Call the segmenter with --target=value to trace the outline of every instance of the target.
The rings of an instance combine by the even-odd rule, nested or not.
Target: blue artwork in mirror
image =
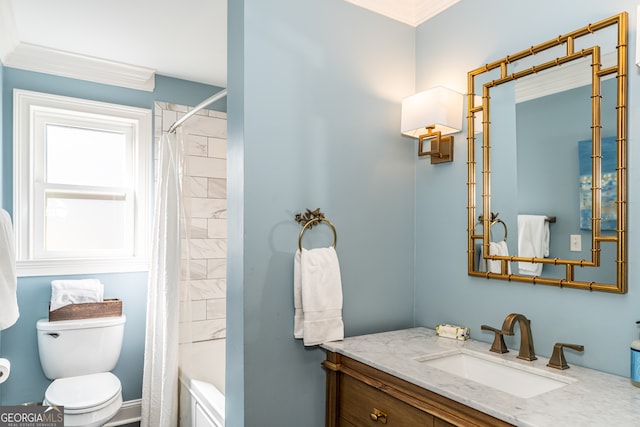
[[[601,226],[601,230],[606,231],[615,231],[617,223],[617,208],[616,204],[617,196],[616,162],[616,137],[610,137],[602,138],[601,185],[602,183],[601,196],[601,213],[602,217]],[[592,224],[591,219],[592,211],[592,162],[591,158],[592,150],[592,140],[578,141],[580,200],[580,229],[585,230],[592,230]]]

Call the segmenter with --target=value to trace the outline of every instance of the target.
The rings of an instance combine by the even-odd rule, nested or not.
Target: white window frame
[[[14,155],[13,216],[16,240],[16,261],[17,273],[19,277],[70,274],[87,274],[121,272],[148,271],[151,214],[152,112],[148,109],[14,89]],[[44,222],[43,194],[46,189],[65,193],[73,193],[74,187],[43,183],[44,151],[43,138],[37,136],[46,121],[53,118],[58,123],[74,124],[89,128],[91,123],[107,124],[114,129],[118,128],[131,136],[131,145],[127,147],[133,173],[132,187],[106,189],[109,193],[129,200],[127,215],[133,238],[126,254],[59,253],[55,257],[44,250],[42,226]],[[104,192],[104,188],[96,188],[96,194]]]

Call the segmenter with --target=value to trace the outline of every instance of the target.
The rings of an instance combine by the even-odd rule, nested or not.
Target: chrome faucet
[[[519,354],[517,357],[524,360],[531,361],[536,360],[532,335],[530,325],[530,321],[523,314],[513,313],[506,317],[503,323],[501,332],[505,335],[514,335],[514,326],[516,321],[519,323],[521,336]]]

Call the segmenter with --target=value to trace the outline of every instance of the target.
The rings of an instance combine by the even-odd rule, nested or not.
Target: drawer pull
[[[388,423],[387,422],[387,414],[383,412],[378,409],[374,408],[370,415],[371,420],[378,422],[379,421],[384,424]]]

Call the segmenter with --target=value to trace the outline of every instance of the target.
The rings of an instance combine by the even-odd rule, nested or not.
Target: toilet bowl
[[[122,404],[121,384],[118,378],[109,372],[57,379],[52,382],[45,392],[44,405],[64,407],[64,425],[71,427],[77,426],[90,427],[98,427],[103,425],[117,413]]]
[[[45,405],[60,406],[64,408],[64,425],[74,427],[97,427],[102,426],[115,416],[122,406],[122,390],[120,380],[110,372],[115,366],[119,358],[123,339],[124,325],[126,321],[124,316],[117,317],[58,321],[53,322],[46,319],[39,320],[36,326],[38,333],[38,346],[41,364],[46,377],[53,381],[46,390],[43,402]]]

